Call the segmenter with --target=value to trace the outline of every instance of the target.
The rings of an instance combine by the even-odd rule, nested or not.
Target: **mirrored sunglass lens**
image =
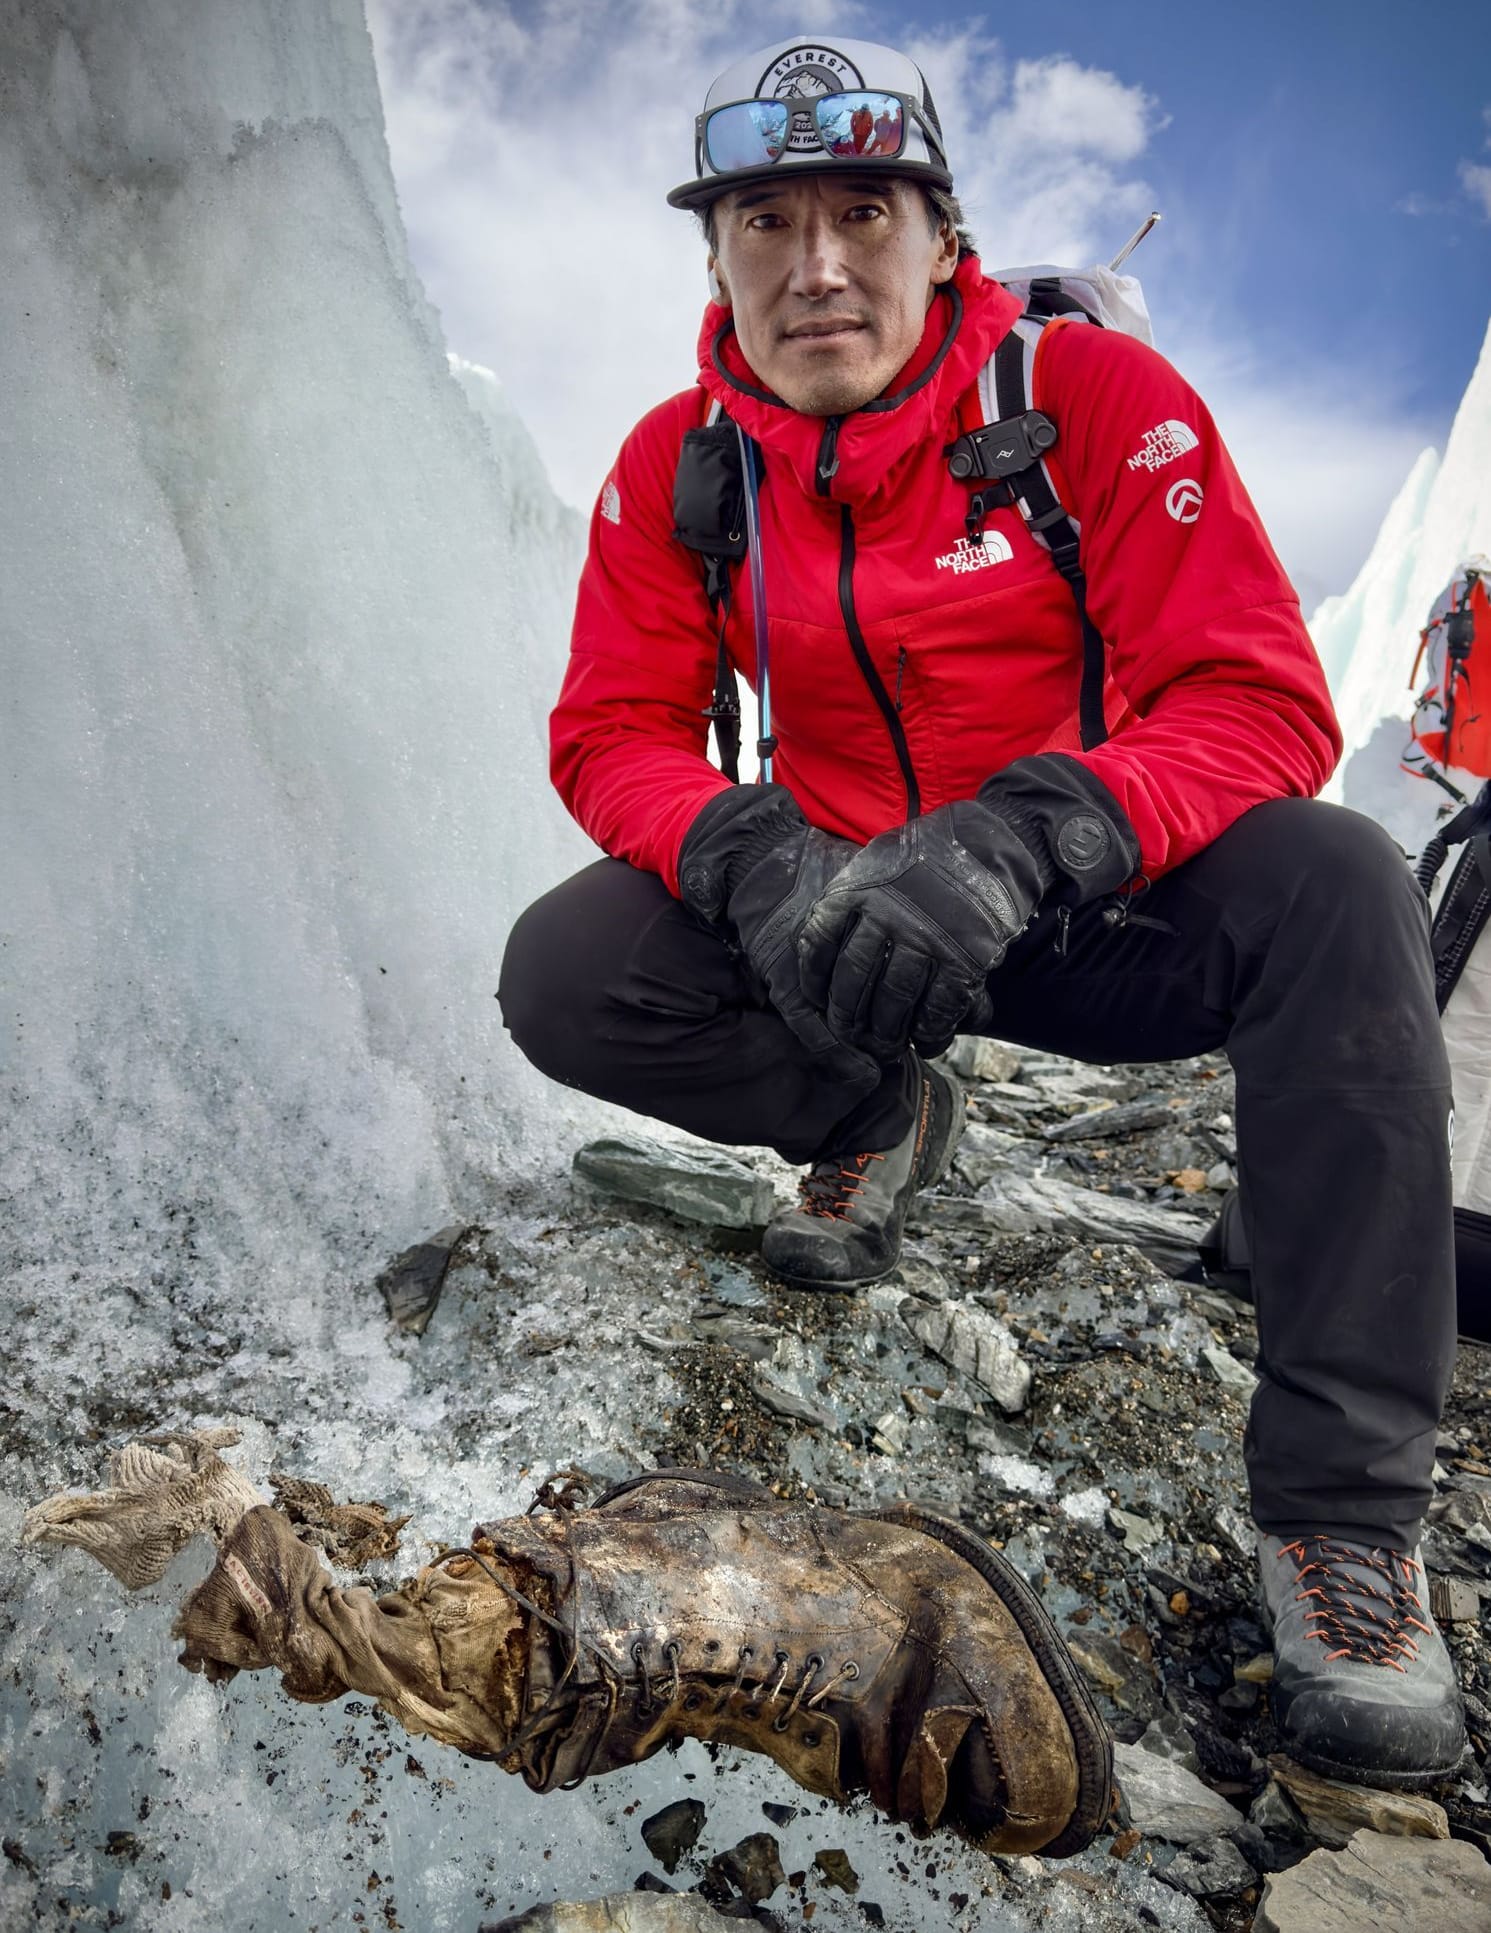
[[[884,158],[900,153],[904,132],[904,108],[894,95],[871,92],[828,94],[814,104],[819,135],[827,152],[836,158]]]
[[[790,112],[784,103],[770,101],[751,101],[732,105],[715,111],[706,122],[705,143],[708,160],[717,173],[776,161],[785,147]]]

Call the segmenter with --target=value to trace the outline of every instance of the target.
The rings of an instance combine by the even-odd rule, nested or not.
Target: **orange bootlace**
[[[850,1166],[841,1165],[840,1157],[831,1157],[818,1163],[798,1184],[803,1200],[799,1205],[800,1211],[818,1217],[849,1222],[848,1203],[862,1191],[864,1177],[870,1162],[886,1159],[884,1153],[863,1153],[850,1157]]]
[[[1424,1621],[1424,1606],[1413,1587],[1419,1574],[1415,1563],[1400,1552],[1384,1548],[1349,1547],[1323,1535],[1311,1535],[1283,1546],[1278,1554],[1296,1561],[1297,1602],[1313,1604],[1305,1618],[1308,1638],[1331,1646],[1325,1662],[1341,1659],[1387,1666],[1404,1673],[1419,1653],[1411,1631],[1433,1636],[1433,1626]]]

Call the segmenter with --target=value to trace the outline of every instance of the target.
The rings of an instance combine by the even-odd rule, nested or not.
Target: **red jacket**
[[[1076,727],[1082,636],[1071,592],[1013,507],[992,512],[980,551],[965,540],[971,486],[951,479],[943,448],[980,416],[975,379],[1019,313],[1019,303],[966,259],[954,277],[963,312],[943,293],[933,301],[921,347],[886,397],[842,421],[831,480],[817,476],[826,424],[771,399],[745,364],[724,309],[708,308],[700,341],[700,384],[654,409],[629,436],[598,502],[580,585],[568,672],[551,721],[551,777],[569,809],[605,852],[659,873],[676,895],[678,849],[695,815],[727,782],[705,755],[716,634],[697,559],[672,536],[672,489],[681,439],[717,397],[765,451],[761,506],[777,781],[788,786],[813,824],[863,842],[915,812],[969,796],[1016,757],[1053,748],[1075,753],[1104,782],[1132,823],[1151,879],[1204,848],[1256,802],[1319,791],[1341,751],[1325,681],[1291,587],[1202,402],[1165,359],[1131,338],[1081,324],[1048,325],[1036,354],[1034,400],[1059,426],[1052,465],[1064,504],[1079,518],[1090,611],[1108,645],[1110,741],[1081,753]],[[755,685],[750,573],[739,570],[727,642],[735,667]],[[855,624],[882,688],[878,698],[852,645]]]

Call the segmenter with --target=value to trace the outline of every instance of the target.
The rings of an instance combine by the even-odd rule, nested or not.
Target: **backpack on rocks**
[[[1436,600],[1421,635],[1409,686],[1416,689],[1424,672],[1429,680],[1420,692],[1410,725],[1411,739],[1400,760],[1405,770],[1436,782],[1458,799],[1464,796],[1447,775],[1451,768],[1484,779],[1491,778],[1491,561],[1480,555],[1462,564]]]

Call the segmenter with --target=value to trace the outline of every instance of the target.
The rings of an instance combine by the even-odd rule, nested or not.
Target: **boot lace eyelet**
[[[821,1744],[821,1735],[815,1731],[807,1731],[802,1734],[801,1742],[805,1749],[815,1749]]]
[[[683,1699],[683,1710],[691,1712],[697,1710],[704,1701],[698,1692],[689,1692]]]
[[[635,1706],[636,1714],[640,1717],[650,1716],[655,1709],[651,1693],[651,1682],[646,1663],[645,1644],[638,1639],[631,1647],[630,1654],[639,1674],[640,1684]]]

